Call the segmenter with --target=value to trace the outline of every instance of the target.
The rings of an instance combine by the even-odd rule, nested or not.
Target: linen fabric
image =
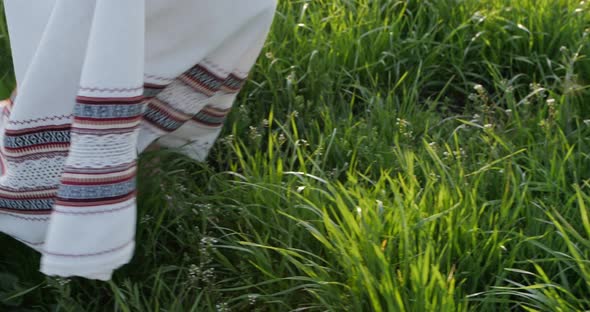
[[[196,160],[203,160],[217,137],[234,100],[263,46],[276,8],[275,0],[4,0],[18,90],[11,98],[1,102],[0,139],[0,230],[42,253],[41,271],[47,275],[76,276],[109,281],[114,270],[129,261],[133,254],[136,217],[136,159],[138,154],[155,140],[165,146],[175,148]]]

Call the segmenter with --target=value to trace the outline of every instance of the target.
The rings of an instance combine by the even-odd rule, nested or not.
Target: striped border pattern
[[[2,166],[2,178],[0,178],[0,214],[25,221],[38,222],[47,222],[53,206],[59,185],[59,174],[55,168],[61,169],[68,154],[70,143],[71,116],[59,115],[27,120],[9,120],[10,114],[16,98],[16,89],[9,98],[0,102],[2,113],[3,122],[1,126],[3,148],[0,149],[0,162]],[[22,177],[19,170],[27,168],[32,161],[43,163],[34,170],[39,170],[39,174],[44,174],[45,179],[37,180],[33,174]],[[51,168],[51,170],[42,171],[42,167]]]
[[[104,135],[112,136],[129,134],[138,131],[145,102],[144,95],[124,97],[98,97],[78,96],[76,106],[74,110],[74,121],[72,129],[72,136],[83,136],[87,138],[84,142],[80,141],[76,147],[78,155],[87,155],[92,153],[94,146],[86,146],[87,142],[101,142],[104,153],[103,157],[108,160],[111,155],[124,153],[126,146],[119,146],[118,141],[102,141],[98,138]],[[135,197],[136,189],[135,177],[136,173],[136,164],[133,158],[128,163],[118,166],[110,166],[108,161],[101,167],[71,165],[78,163],[74,160],[69,160],[65,167],[61,179],[61,184],[57,196],[56,204],[65,207],[94,207],[105,205],[119,204]]]
[[[167,102],[165,98],[159,97],[157,93],[148,93],[155,96],[149,102],[143,117],[145,123],[153,128],[158,129],[161,135],[167,134],[176,130],[188,121],[193,121],[201,126],[217,128],[223,125],[230,109],[222,109],[216,108],[210,105],[206,105],[202,110],[191,113],[184,111],[171,103]],[[233,94],[238,93],[244,84],[246,77],[242,78],[238,74],[222,72],[222,74],[216,73],[209,63],[203,62],[192,67],[177,78],[175,82],[189,86],[191,91],[202,94],[210,98],[218,93]]]
[[[200,125],[208,127],[217,128],[221,127],[224,123],[231,109],[221,109],[208,105],[198,113],[190,119]]]

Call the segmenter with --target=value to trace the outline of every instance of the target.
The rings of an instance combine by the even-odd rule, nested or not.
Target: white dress
[[[41,271],[47,275],[76,276],[104,280],[110,279],[113,270],[128,262],[133,254],[136,217],[136,155],[157,138],[163,146],[174,147],[193,158],[202,160],[216,138],[238,92],[264,44],[276,7],[275,0],[4,0],[11,41],[18,90],[12,98],[1,102],[0,139],[0,231],[42,252]]]

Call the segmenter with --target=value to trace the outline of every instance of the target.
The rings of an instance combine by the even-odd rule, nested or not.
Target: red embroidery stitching
[[[107,254],[115,252],[121,250],[134,243],[134,237],[133,239],[126,243],[120,246],[109,249],[102,251],[92,253],[78,254],[66,254],[62,253],[50,252],[46,250],[43,250],[43,253],[48,255],[62,257],[69,257],[74,258],[87,257],[98,256]]]
[[[34,119],[22,120],[9,120],[8,123],[11,124],[17,124],[22,125],[29,124],[42,121],[51,121],[67,119],[70,119],[74,116],[71,114],[69,115],[62,115],[47,117]]]
[[[119,208],[115,208],[106,210],[102,210],[85,212],[79,212],[60,210],[54,209],[53,212],[55,213],[69,215],[88,215],[105,214],[112,213],[128,209],[134,207],[135,207],[135,203]]]
[[[144,77],[156,80],[164,81],[169,82],[173,81],[176,78],[169,78],[161,76],[159,76],[151,74],[145,74]]]
[[[98,92],[103,93],[107,92],[109,93],[126,92],[139,91],[143,89],[143,86],[138,87],[126,88],[108,88],[88,87],[81,86],[80,85],[79,90],[83,91]]]
[[[45,222],[49,220],[51,218],[49,217],[29,217],[21,216],[9,213],[2,211],[0,211],[0,215],[2,215],[11,217],[27,221],[40,222]]]

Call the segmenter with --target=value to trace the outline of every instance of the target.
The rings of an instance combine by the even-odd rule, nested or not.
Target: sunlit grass
[[[36,272],[36,255],[6,238],[1,238],[6,253],[0,264],[5,277],[0,276],[0,299],[7,306],[40,310],[125,311],[590,311],[590,191],[590,120],[588,82],[590,72],[588,27],[590,23],[589,3],[563,0],[517,1],[498,0],[378,1],[319,0],[315,1],[282,1],[269,40],[209,160],[201,165],[167,150],[142,155],[143,172],[139,179],[141,196],[137,252],[132,264],[119,271],[111,284],[74,280],[47,280]],[[158,171],[151,160],[159,157]]]

